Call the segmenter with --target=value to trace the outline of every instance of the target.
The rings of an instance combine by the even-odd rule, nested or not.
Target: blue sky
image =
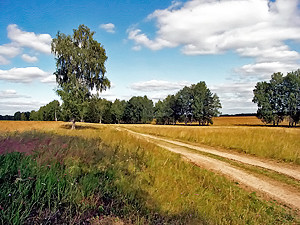
[[[106,64],[108,77],[112,83],[112,88],[100,95],[112,101],[117,98],[128,100],[131,96],[146,95],[156,101],[176,92],[185,86],[204,80],[210,89],[220,97],[224,114],[256,112],[256,106],[251,101],[253,97],[252,91],[256,82],[270,79],[272,73],[279,71],[285,73],[300,68],[300,21],[299,0],[279,0],[275,1],[261,0],[192,0],[180,1],[142,0],[76,1],[50,0],[46,1],[26,0],[18,1],[0,0],[0,115],[11,114],[17,111],[28,111],[35,110],[53,100],[59,98],[55,93],[55,62],[54,57],[50,52],[50,42],[59,31],[69,35],[82,23],[95,32],[94,38],[105,47],[108,58]]]

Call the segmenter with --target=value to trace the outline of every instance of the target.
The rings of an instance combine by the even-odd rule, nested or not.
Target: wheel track
[[[183,156],[193,163],[206,169],[228,176],[232,179],[255,190],[281,202],[288,205],[296,210],[300,210],[300,194],[298,190],[276,181],[269,179],[262,179],[222,161],[190,151],[190,149],[212,154],[243,163],[260,167],[275,171],[292,177],[300,181],[299,171],[285,167],[281,168],[271,163],[267,163],[251,157],[249,158],[245,156],[239,156],[235,154],[227,153],[212,149],[205,149],[205,148],[177,141],[170,140],[165,138],[157,137],[152,135],[140,133],[124,128],[117,127],[116,130],[124,130],[137,137],[146,139],[150,142],[154,143],[158,146],[165,149],[181,155]]]

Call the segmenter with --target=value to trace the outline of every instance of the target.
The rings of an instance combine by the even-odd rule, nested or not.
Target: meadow
[[[259,157],[287,162],[300,165],[300,143],[299,139],[300,135],[300,127],[292,128],[287,128],[287,121],[281,127],[265,126],[260,120],[255,117],[220,117],[214,119],[214,126],[209,126],[199,127],[194,124],[187,126],[179,125],[181,126],[171,126],[132,125],[127,127],[135,131],[155,135],[176,139],[219,148],[254,155]]]
[[[167,151],[153,144],[130,135],[126,132],[116,130],[114,125],[103,125],[79,123],[77,130],[70,130],[70,124],[61,122],[0,122],[0,224],[53,224],[57,223],[78,224],[84,222],[92,224],[296,224],[300,221],[296,213],[273,202],[261,200],[255,193],[249,193],[224,177],[195,166],[181,159],[178,155]],[[157,126],[128,126],[128,128],[141,129],[148,132],[152,132],[152,127],[158,130],[169,129],[185,134],[185,127]],[[212,129],[210,135],[225,128],[231,131],[230,127],[220,127],[215,130],[213,126],[200,128],[206,130]],[[192,137],[198,132],[197,127],[189,127]]]

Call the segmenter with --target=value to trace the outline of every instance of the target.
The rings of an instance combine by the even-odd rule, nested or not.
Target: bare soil
[[[136,137],[145,139],[150,142],[154,143],[162,148],[179,154],[198,166],[222,174],[239,183],[243,187],[248,187],[245,189],[255,190],[263,196],[269,199],[271,198],[300,212],[300,194],[299,190],[279,181],[255,175],[247,171],[247,172],[230,164],[223,161],[202,155],[200,152],[205,152],[242,163],[263,168],[277,172],[293,178],[299,181],[300,179],[300,168],[296,166],[290,166],[283,163],[277,163],[277,162],[260,159],[243,154],[233,153],[229,153],[215,149],[209,147],[209,148],[200,147],[195,144],[190,143],[188,144],[180,141],[176,141],[165,138],[155,136],[136,132],[123,128],[118,127],[117,130],[125,130]],[[200,151],[199,153],[190,150],[195,150]]]

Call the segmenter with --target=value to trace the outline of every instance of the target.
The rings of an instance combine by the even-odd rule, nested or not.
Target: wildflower
[[[11,197],[11,194],[10,194],[7,196]]]
[[[4,209],[0,204],[0,210],[4,210]]]

